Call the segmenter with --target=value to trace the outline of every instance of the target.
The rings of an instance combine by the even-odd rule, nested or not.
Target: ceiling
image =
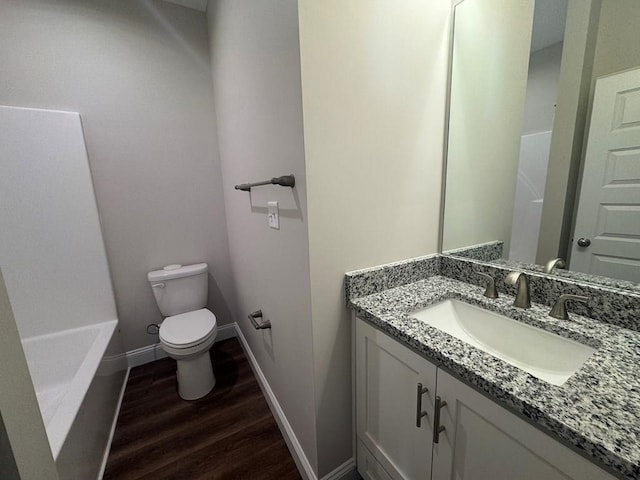
[[[204,12],[206,11],[208,0],[164,0],[166,1],[189,8]]]

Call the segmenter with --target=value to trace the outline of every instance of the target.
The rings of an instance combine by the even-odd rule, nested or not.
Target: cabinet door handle
[[[422,410],[422,395],[428,392],[428,388],[423,387],[421,383],[417,384],[416,416],[416,427],[419,428],[421,427],[421,421],[423,417],[427,417],[427,412]]]
[[[436,396],[434,412],[433,442],[435,444],[439,444],[439,437],[440,433],[444,431],[445,427],[440,425],[440,417],[441,409],[447,405],[447,402],[442,400],[440,396]]]

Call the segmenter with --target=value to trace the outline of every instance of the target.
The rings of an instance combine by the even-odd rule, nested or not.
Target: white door
[[[510,412],[442,370],[438,370],[437,393],[446,404],[441,410],[440,425],[445,428],[439,435],[439,442],[434,444],[432,480],[582,480],[613,480],[612,476]]]
[[[571,251],[570,269],[630,281],[640,282],[640,69],[637,69],[597,79],[578,210]]]
[[[432,426],[437,367],[395,340],[361,320],[356,319],[356,405],[358,470],[365,480],[391,479],[398,480],[426,480],[430,478],[432,449]],[[419,416],[424,411],[427,415]]]

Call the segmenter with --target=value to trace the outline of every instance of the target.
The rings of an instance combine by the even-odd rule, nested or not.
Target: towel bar
[[[246,191],[250,191],[252,187],[260,186],[265,185],[277,185],[285,187],[289,187],[293,188],[295,185],[295,178],[293,174],[278,177],[274,177],[269,180],[262,181],[258,182],[241,184],[234,187],[237,190]]]

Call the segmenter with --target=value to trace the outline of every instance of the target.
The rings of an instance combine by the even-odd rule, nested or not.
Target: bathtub
[[[106,322],[25,339],[22,343],[51,449],[62,479],[96,479],[101,477],[104,469],[112,432],[128,370],[120,339],[117,320]]]

